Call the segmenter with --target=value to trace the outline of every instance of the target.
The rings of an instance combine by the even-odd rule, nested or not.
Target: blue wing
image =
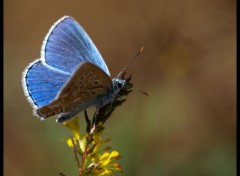
[[[56,96],[59,91],[63,86],[67,80],[70,76],[69,74],[65,73],[53,68],[50,66],[48,66],[40,60],[36,60],[36,61],[32,63],[29,67],[27,67],[23,73],[23,77],[22,82],[24,90],[25,95],[27,96],[29,101],[35,106],[35,108],[41,107],[45,105],[50,103]]]
[[[100,67],[104,71],[110,76],[109,71],[104,61],[99,52],[90,38],[84,30],[73,18],[68,16],[64,16],[53,25],[46,36],[42,46],[41,54],[41,58],[49,65],[53,67],[69,73],[73,73],[81,62],[85,61],[93,63]]]

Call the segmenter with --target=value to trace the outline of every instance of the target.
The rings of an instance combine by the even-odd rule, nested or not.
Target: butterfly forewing
[[[81,107],[81,104],[86,105],[95,103],[97,98],[102,95],[106,94],[108,90],[112,88],[112,80],[105,72],[95,65],[88,62],[84,62],[80,66],[60,91],[54,101],[47,105],[38,109],[37,114],[42,117],[45,118],[62,113],[73,111],[78,107]]]
[[[80,25],[73,18],[68,16],[64,16],[53,25],[46,36],[42,46],[41,54],[41,58],[49,65],[53,67],[69,73],[73,73],[78,67],[80,63],[85,61],[93,63],[102,69],[106,74],[110,75],[109,71],[102,57],[94,44],[88,35]]]

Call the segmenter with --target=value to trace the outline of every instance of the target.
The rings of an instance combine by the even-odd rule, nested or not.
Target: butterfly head
[[[114,90],[116,93],[117,94],[120,90],[124,88],[126,81],[126,80],[119,78],[113,78],[112,80],[113,82]]]

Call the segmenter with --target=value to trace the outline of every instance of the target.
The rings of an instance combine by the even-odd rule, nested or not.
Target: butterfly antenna
[[[118,78],[119,78],[123,71],[134,61],[137,57],[138,56],[140,55],[144,48],[143,46],[138,52],[133,58],[133,59],[130,60],[127,65],[124,66],[124,67],[119,73],[117,77]]]
[[[133,90],[135,90],[147,96],[150,96],[150,93],[145,92],[137,89],[134,87],[133,86]]]

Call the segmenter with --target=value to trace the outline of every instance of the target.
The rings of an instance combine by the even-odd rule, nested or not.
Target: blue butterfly
[[[22,84],[26,97],[33,106],[35,115],[43,120],[49,117],[57,115],[57,122],[63,122],[73,117],[90,106],[94,106],[100,108],[114,100],[119,91],[124,87],[126,80],[119,78],[110,79],[110,73],[104,61],[96,47],[82,27],[71,17],[67,16],[64,16],[55,23],[50,29],[43,42],[41,50],[41,57],[30,64],[23,72]]]

